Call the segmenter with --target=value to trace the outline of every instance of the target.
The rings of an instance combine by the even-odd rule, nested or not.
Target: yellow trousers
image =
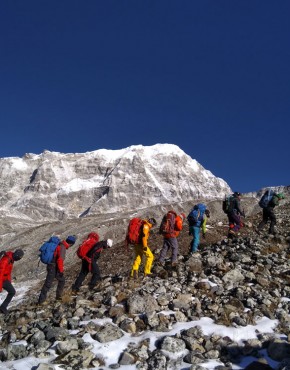
[[[144,269],[144,274],[146,275],[151,273],[151,269],[153,262],[154,258],[153,254],[149,248],[150,247],[144,247],[141,245],[135,245],[134,248],[135,253],[135,257],[134,262],[132,268],[131,275],[133,278],[134,271],[138,271],[141,263],[143,255],[144,255],[146,259]]]

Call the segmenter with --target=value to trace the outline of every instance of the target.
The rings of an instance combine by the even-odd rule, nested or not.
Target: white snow
[[[278,320],[272,320],[266,317],[261,317],[256,323],[256,325],[250,325],[243,327],[228,327],[221,325],[215,324],[211,318],[204,317],[199,320],[188,322],[178,322],[172,325],[172,329],[168,332],[156,332],[148,331],[144,332],[139,335],[132,335],[123,331],[123,337],[114,341],[105,343],[101,343],[93,339],[90,334],[86,333],[83,337],[84,341],[94,344],[93,352],[97,355],[99,355],[104,359],[106,364],[102,369],[109,370],[111,365],[118,362],[121,353],[127,348],[129,343],[133,343],[136,345],[145,339],[149,339],[150,343],[149,347],[152,352],[156,347],[156,341],[165,336],[172,336],[192,327],[199,326],[205,335],[209,335],[216,334],[224,337],[227,336],[242,346],[243,341],[257,337],[258,333],[273,333],[275,328],[278,324]],[[46,363],[56,357],[54,350],[50,350],[50,356],[43,359],[39,358],[29,357],[20,360],[10,361],[0,363],[0,370],[7,370],[11,369],[18,370],[29,370],[40,363]],[[36,281],[29,286],[22,284],[15,284],[16,295],[10,307],[12,308],[20,303],[28,290]],[[250,363],[256,359],[246,355],[240,362],[233,365],[234,370],[244,369]],[[222,364],[216,360],[210,360],[201,364],[206,370],[213,370],[215,366]],[[110,318],[98,319],[90,320],[99,325],[103,325],[107,323],[113,324]],[[271,366],[275,367],[277,363],[268,357],[266,351],[261,350],[260,354],[268,361]],[[183,358],[187,350],[177,354],[164,353],[172,359],[179,357]],[[123,366],[120,367],[121,370],[131,370],[135,369],[135,365]],[[187,370],[190,368],[190,364],[183,362],[180,369]],[[169,315],[174,314],[174,311],[162,311],[158,314]],[[1,301],[6,297],[6,291],[0,294]],[[80,326],[86,325],[89,321],[81,321]],[[71,336],[78,332],[75,330],[70,332]],[[62,368],[56,365],[57,370]]]

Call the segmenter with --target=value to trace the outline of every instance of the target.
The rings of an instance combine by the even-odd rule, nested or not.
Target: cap
[[[111,239],[107,239],[107,245],[110,249],[111,248],[113,244],[113,240]]]
[[[277,196],[279,199],[284,199],[285,197],[283,193],[278,193]]]
[[[153,218],[149,218],[148,220],[149,224],[150,222],[153,226],[156,225],[156,223],[157,223],[155,218],[151,217]]]
[[[241,193],[239,192],[234,192],[234,195],[237,196],[241,196]]]
[[[67,243],[72,245],[76,242],[76,238],[77,239],[75,235],[69,235],[66,240]]]
[[[22,249],[18,249],[13,253],[13,257],[14,261],[17,261],[21,259],[24,255],[24,253]]]

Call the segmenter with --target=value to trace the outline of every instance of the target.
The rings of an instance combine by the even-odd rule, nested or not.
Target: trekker
[[[146,261],[145,259],[144,274],[146,276],[153,276],[151,273],[151,268],[153,263],[154,257],[148,245],[148,240],[151,228],[156,225],[156,221],[154,218],[150,218],[147,220],[143,220],[142,228],[141,233],[140,243],[134,245],[134,251],[135,255],[133,264],[132,269],[130,274],[131,278],[138,279],[138,274],[139,268],[144,254]],[[126,244],[130,244],[128,238],[128,233],[126,239]]]
[[[189,214],[187,218],[189,225],[189,235],[190,235],[194,236],[190,244],[190,254],[197,252],[200,244],[200,231],[202,231],[203,238],[205,238],[206,232],[206,226],[207,220],[210,216],[210,212],[206,207],[204,204],[200,203],[200,204],[195,205],[191,212]]]
[[[267,205],[263,209],[263,217],[257,228],[257,232],[260,233],[260,232],[268,222],[270,219],[270,223],[269,234],[275,235],[276,233],[274,227],[276,223],[276,217],[274,213],[274,209],[279,203],[279,201],[285,198],[283,193],[273,193],[273,195],[270,199]]]
[[[43,304],[46,300],[48,292],[52,286],[54,279],[58,281],[56,292],[56,300],[61,300],[65,284],[64,269],[64,262],[66,254],[66,250],[70,247],[75,244],[76,239],[76,235],[70,235],[64,240],[59,243],[54,251],[53,258],[52,262],[47,264],[47,274],[46,279],[42,288],[40,294],[38,301],[38,304]]]
[[[234,192],[234,194],[230,197],[230,201],[228,213],[227,213],[229,225],[228,237],[231,237],[235,235],[240,229],[243,225],[242,221],[241,220],[241,216],[245,218],[245,214],[244,212],[241,208],[240,201],[241,197],[241,193],[239,192]]]
[[[5,315],[9,313],[7,308],[9,304],[13,298],[16,293],[15,289],[12,284],[11,280],[11,276],[14,262],[21,260],[24,255],[23,249],[18,249],[14,252],[10,251],[5,252],[3,256],[0,261],[0,293],[4,289],[8,293],[5,299],[2,303],[0,307],[0,312]]]
[[[107,248],[111,248],[113,244],[113,240],[109,239],[100,241],[93,245],[93,246],[86,254],[82,259],[81,269],[77,278],[75,282],[72,286],[72,292],[76,294],[79,290],[82,284],[89,272],[91,272],[92,276],[90,281],[88,285],[90,291],[91,290],[96,287],[97,287],[97,283],[101,281],[101,275],[99,267],[97,263],[102,251]]]
[[[171,266],[173,267],[177,265],[177,260],[179,247],[177,239],[178,236],[183,227],[183,221],[185,218],[184,212],[179,215],[174,211],[169,211],[163,218],[161,223],[159,232],[163,235],[163,246],[160,253],[158,263],[159,265],[164,266],[164,262],[168,251],[171,250]]]

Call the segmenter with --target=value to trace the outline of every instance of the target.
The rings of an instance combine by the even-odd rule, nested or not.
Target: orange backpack
[[[134,218],[130,220],[128,227],[126,239],[127,244],[134,244],[132,245],[140,244],[142,240],[143,232],[143,226],[144,222],[142,219],[138,218]]]

